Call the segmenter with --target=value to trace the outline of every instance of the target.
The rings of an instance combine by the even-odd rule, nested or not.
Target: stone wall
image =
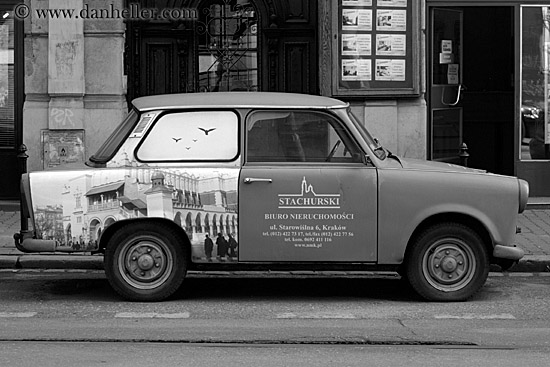
[[[122,19],[84,19],[80,16],[38,19],[35,9],[76,9],[76,16],[81,9],[107,8],[111,4],[118,8],[123,8],[123,0],[27,0],[26,4],[30,6],[31,16],[25,20],[25,99],[23,115],[23,141],[29,149],[28,167],[30,171],[43,169],[51,159],[48,147],[43,144],[42,137],[52,131],[63,131],[69,139],[84,132],[84,140],[80,149],[84,150],[84,160],[93,154],[127,112],[125,78],[123,74],[123,58],[125,25]],[[65,142],[69,147],[75,140]]]

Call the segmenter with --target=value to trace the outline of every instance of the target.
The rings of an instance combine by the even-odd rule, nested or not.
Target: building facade
[[[0,178],[3,198],[17,198],[19,169],[17,158],[21,142],[28,147],[28,170],[41,170],[83,161],[92,154],[125,116],[132,98],[154,94],[252,90],[279,91],[327,95],[347,101],[372,133],[392,152],[406,157],[431,159],[458,163],[459,147],[467,143],[469,166],[501,174],[515,175],[530,181],[532,197],[550,196],[550,135],[548,110],[550,50],[550,2],[546,0],[245,0],[25,0],[0,4],[0,161],[9,173]]]

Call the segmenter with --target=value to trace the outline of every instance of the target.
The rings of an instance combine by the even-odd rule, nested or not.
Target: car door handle
[[[255,182],[265,182],[272,183],[272,179],[268,178],[250,178],[248,177],[244,179],[244,183],[247,184],[249,184]]]

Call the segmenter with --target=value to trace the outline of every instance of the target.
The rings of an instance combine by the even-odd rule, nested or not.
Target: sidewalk
[[[3,203],[0,207],[0,269],[103,269],[103,257],[99,255],[75,254],[28,254],[18,251],[14,246],[13,234],[20,230],[20,214],[17,210],[17,205],[7,205]],[[510,269],[510,272],[550,272],[550,207],[534,207],[519,215],[518,225],[523,231],[517,235],[516,244],[526,252],[524,258]]]

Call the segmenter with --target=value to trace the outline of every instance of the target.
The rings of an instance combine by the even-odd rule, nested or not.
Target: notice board
[[[332,17],[333,40],[332,44],[333,82],[333,94],[337,96],[392,95],[408,95],[415,96],[419,94],[419,65],[418,58],[420,46],[419,35],[420,27],[417,0],[338,0],[333,2]]]

